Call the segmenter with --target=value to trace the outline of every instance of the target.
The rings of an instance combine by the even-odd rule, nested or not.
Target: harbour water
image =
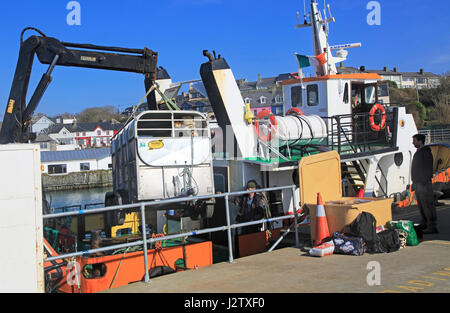
[[[103,206],[106,192],[112,191],[112,187],[101,187],[99,188],[94,188],[74,190],[58,191],[46,192],[45,196],[50,205],[51,208],[60,208],[68,206],[80,205],[83,207],[87,204],[101,203]]]

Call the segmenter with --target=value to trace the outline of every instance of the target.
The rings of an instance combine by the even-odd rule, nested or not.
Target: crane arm
[[[131,72],[144,74],[144,85],[147,92],[156,80],[158,53],[147,48],[141,49],[134,49],[62,42],[55,38],[45,36],[41,32],[42,36],[33,35],[21,43],[16,69],[11,88],[0,134],[0,144],[23,142],[33,139],[33,135],[27,130],[33,114],[52,79],[51,74],[55,66],[67,66]],[[48,69],[43,75],[27,105],[26,98],[35,54],[41,63],[50,65]],[[154,90],[146,96],[149,109],[156,109],[156,100]]]

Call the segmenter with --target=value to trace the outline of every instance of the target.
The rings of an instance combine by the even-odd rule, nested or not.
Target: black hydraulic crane
[[[55,38],[45,36],[41,31],[31,27],[27,27],[22,32],[20,38],[20,47],[19,56],[6,109],[0,134],[0,144],[29,142],[35,136],[27,130],[33,114],[52,78],[51,73],[56,65],[71,66],[140,73],[144,75],[144,85],[146,91],[150,89],[157,77],[157,59],[158,53],[147,48],[141,49],[135,49],[63,42]],[[49,64],[48,70],[43,75],[27,105],[26,98],[35,53],[42,64]],[[147,95],[147,103],[149,111],[157,109],[155,94],[154,90]],[[23,35],[25,31],[30,29],[38,32],[41,36],[33,35],[23,41]]]

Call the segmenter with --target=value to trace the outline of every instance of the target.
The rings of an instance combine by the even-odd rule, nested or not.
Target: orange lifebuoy
[[[263,141],[271,141],[272,137],[276,132],[277,128],[277,122],[275,116],[271,111],[267,110],[263,109],[265,110],[260,111],[257,116],[257,120],[254,125],[255,125],[255,128],[257,136]],[[270,125],[268,134],[263,134],[260,129],[259,119],[269,116]]]
[[[377,103],[375,104],[374,104],[370,111],[369,116],[369,120],[371,129],[374,131],[379,131],[385,128],[386,124],[386,113],[384,108],[381,104]],[[374,120],[375,112],[378,110],[380,110],[382,116],[381,119],[380,124],[376,124]]]
[[[302,115],[303,115],[303,112],[298,108],[292,108],[288,110],[287,115],[293,114]]]

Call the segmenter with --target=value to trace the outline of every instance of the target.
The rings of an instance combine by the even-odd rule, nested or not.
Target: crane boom
[[[139,73],[144,75],[144,84],[146,92],[156,81],[158,53],[147,48],[141,49],[135,49],[63,42],[55,38],[46,36],[40,31],[41,36],[33,35],[21,42],[19,55],[7,105],[0,134],[0,144],[26,142],[33,139],[33,135],[27,130],[33,114],[52,79],[51,74],[55,66],[70,66]],[[27,105],[26,99],[29,82],[35,55],[42,64],[49,64],[49,68],[43,75]],[[157,109],[155,93],[153,90],[147,97],[148,109]]]

